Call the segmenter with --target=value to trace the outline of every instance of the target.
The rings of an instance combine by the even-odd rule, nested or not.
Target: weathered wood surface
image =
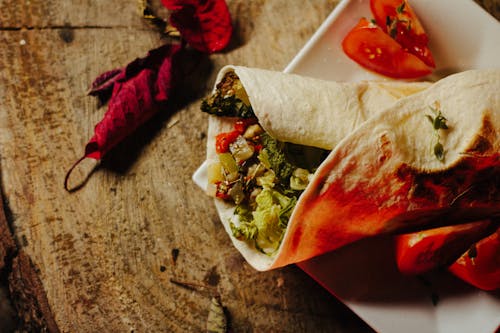
[[[250,268],[232,247],[218,220],[212,202],[191,182],[191,175],[204,159],[206,118],[199,110],[200,97],[210,90],[217,70],[228,63],[282,70],[339,1],[315,0],[301,1],[267,0],[252,1],[236,0],[228,1],[236,29],[231,50],[210,57],[211,64],[200,72],[201,95],[170,117],[156,117],[124,144],[116,148],[79,191],[70,194],[63,189],[62,183],[67,169],[82,155],[84,146],[106,109],[86,94],[90,82],[103,71],[124,65],[162,43],[158,34],[138,14],[136,1],[0,0],[0,41],[0,152],[1,182],[8,222],[17,248],[8,240],[0,244],[0,271],[3,266],[3,252],[9,254],[2,276],[9,276],[13,298],[26,281],[35,281],[26,286],[46,294],[35,296],[36,316],[54,316],[37,324],[49,331],[76,332],[197,332],[205,330],[211,294],[218,292],[230,315],[231,328],[236,332],[372,332],[367,326],[339,302],[294,266],[271,272],[259,273]],[[500,1],[477,1],[498,18]],[[171,281],[181,281],[196,285],[193,291]],[[0,231],[7,236],[8,228],[0,223]],[[24,271],[38,276],[26,278]]]

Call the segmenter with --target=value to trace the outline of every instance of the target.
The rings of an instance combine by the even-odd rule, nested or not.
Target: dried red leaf
[[[178,29],[182,37],[194,48],[202,52],[213,53],[221,50],[225,48],[229,42],[232,34],[233,26],[232,28],[231,17],[228,8],[224,0],[162,0],[163,5],[171,11],[170,22],[174,27]]]
[[[68,179],[73,169],[85,158],[101,159],[106,153],[156,113],[162,104],[168,100],[173,84],[181,86],[182,82],[174,82],[172,75],[172,62],[177,53],[183,49],[181,45],[168,44],[150,51],[146,57],[137,59],[122,69],[115,69],[104,73],[97,77],[90,88],[89,95],[97,96],[103,103],[111,95],[107,111],[102,120],[95,126],[94,135],[86,145],[84,156],[71,167],[65,177],[64,186],[68,191]],[[163,4],[172,11],[170,18],[171,24],[178,29],[185,41],[195,49],[207,53],[211,53],[222,50],[229,42],[232,32],[231,18],[225,0],[162,0]]]
[[[167,44],[149,52],[146,57],[137,59],[129,64],[118,73],[111,71],[99,76],[97,80],[102,80],[103,85],[97,89],[98,93],[102,92],[103,87],[107,85],[112,86],[112,94],[104,118],[95,126],[94,135],[86,145],[84,156],[74,164],[68,172],[65,179],[65,188],[69,189],[67,185],[69,176],[75,166],[85,158],[101,159],[106,153],[156,113],[162,105],[168,100],[170,91],[172,87],[172,63],[176,55],[183,48],[179,45]]]
[[[119,69],[114,69],[103,73],[96,78],[92,84],[90,89],[87,95],[96,96],[103,102],[109,98],[112,92],[114,84],[118,76],[122,72],[122,68],[117,68]]]
[[[137,59],[125,67],[115,80],[112,96],[108,105],[108,109],[103,119],[95,126],[95,134],[87,145],[85,151],[86,157],[101,159],[104,154],[148,119],[156,112],[160,104],[166,101],[171,87],[171,68],[173,56],[181,49],[179,45],[167,44],[159,48],[150,51],[146,57]]]

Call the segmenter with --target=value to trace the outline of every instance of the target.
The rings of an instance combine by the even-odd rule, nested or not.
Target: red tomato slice
[[[496,232],[476,243],[470,250],[465,253],[454,263],[449,267],[449,271],[461,279],[477,288],[489,291],[500,289],[500,227]]]
[[[416,56],[408,52],[399,44],[376,25],[371,23],[363,17],[356,26],[347,34],[342,43],[343,50],[351,59],[367,69],[389,77],[395,78],[408,79],[422,77],[431,73],[432,69]]]
[[[482,238],[494,231],[492,221],[485,220],[466,224],[443,227],[423,231],[399,236],[396,237],[396,260],[398,268],[403,274],[421,274],[436,268],[448,266],[458,258],[473,244]]]
[[[415,55],[430,67],[435,67],[435,62],[428,46],[429,39],[421,23],[407,0],[370,0],[370,8],[378,25],[409,52]]]

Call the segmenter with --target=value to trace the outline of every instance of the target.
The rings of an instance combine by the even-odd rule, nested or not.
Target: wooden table
[[[199,332],[205,330],[212,295],[218,294],[226,309],[233,332],[372,332],[369,328],[347,308],[294,266],[266,273],[255,272],[232,246],[219,221],[212,203],[191,181],[191,175],[204,159],[206,116],[199,111],[200,98],[210,90],[218,69],[229,63],[278,70],[282,70],[336,5],[338,1],[233,0],[228,2],[235,25],[234,37],[229,51],[210,56],[210,66],[200,73],[201,91],[188,105],[169,117],[156,117],[111,153],[79,191],[67,193],[62,186],[66,170],[82,155],[84,146],[106,109],[86,93],[90,83],[101,72],[124,65],[162,43],[160,36],[139,14],[136,1],[0,0],[0,39],[0,152],[1,182],[5,217],[0,213],[0,275],[5,287],[0,290],[0,332],[11,330],[15,325],[28,331],[69,332]],[[476,1],[496,17],[500,18],[500,0]],[[159,1],[151,3],[157,9]]]

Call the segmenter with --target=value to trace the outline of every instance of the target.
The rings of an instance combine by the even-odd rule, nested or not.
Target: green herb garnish
[[[398,33],[398,27],[399,23],[406,23],[406,28],[409,32],[411,29],[411,21],[406,20],[398,18],[398,17],[393,18],[389,16],[386,16],[386,24],[387,30],[391,38],[395,39]],[[396,13],[398,14],[402,14],[405,12],[406,8],[406,1],[402,1],[400,5],[396,7]]]
[[[471,260],[474,260],[477,256],[477,249],[475,244],[471,246],[468,251],[467,254]]]
[[[397,7],[396,6],[396,11],[398,14],[402,14],[404,12],[406,4],[405,1],[401,1],[403,2]]]
[[[445,156],[445,152],[443,144],[440,141],[441,139],[439,134],[440,130],[448,130],[448,127],[446,123],[447,119],[442,115],[439,104],[436,102],[434,107],[429,107],[435,115],[434,117],[431,115],[426,115],[427,119],[431,122],[434,131],[434,135],[436,139],[436,142],[433,147],[432,150],[435,156],[439,161],[444,162]]]

